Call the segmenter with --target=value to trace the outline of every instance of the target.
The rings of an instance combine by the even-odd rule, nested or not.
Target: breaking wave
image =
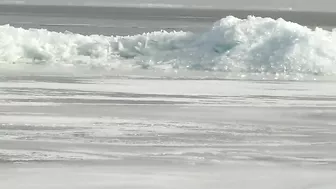
[[[318,28],[313,30],[298,24],[279,19],[263,18],[250,16],[244,20],[229,16],[216,22],[210,30],[200,34],[185,32],[172,32],[160,31],[132,36],[106,36],[94,35],[86,36],[69,32],[65,33],[52,32],[41,29],[29,29],[15,28],[8,25],[0,26],[0,62],[2,70],[20,68],[30,65],[37,65],[45,67],[81,68],[109,70],[152,70],[218,72],[248,74],[258,73],[287,74],[332,75],[336,74],[336,32],[328,31]]]

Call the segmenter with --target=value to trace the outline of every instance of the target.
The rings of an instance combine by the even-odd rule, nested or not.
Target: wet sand
[[[307,82],[294,82],[191,80],[141,80],[110,78],[42,77],[28,77],[5,77],[0,82],[1,93],[0,116],[0,181],[1,188],[92,188],[225,188],[239,189],[251,187],[260,189],[279,188],[302,188],[314,186],[315,189],[333,189],[336,167],[335,138],[336,130],[334,90],[330,90],[332,83]]]

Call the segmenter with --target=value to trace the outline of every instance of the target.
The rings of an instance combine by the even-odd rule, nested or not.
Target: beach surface
[[[8,189],[83,188],[141,188],[152,189],[177,188],[278,189],[333,189],[336,185],[336,98],[333,41],[331,29],[336,25],[335,13],[278,11],[217,10],[176,8],[84,7],[9,5],[0,5],[0,25],[10,24],[0,28],[1,53],[0,100],[0,188]],[[239,66],[222,64],[224,59],[211,59],[226,50],[213,44],[221,39],[218,31],[236,31],[231,35],[244,42],[255,45],[255,38],[274,32],[282,33],[266,42],[260,42],[263,46],[251,52],[243,46],[231,49],[225,60],[239,60]],[[98,54],[107,39],[112,50],[109,54]],[[285,66],[276,64],[268,66],[267,62],[276,58],[284,61],[289,57]],[[259,54],[261,59],[244,58],[234,59],[235,55],[248,55]],[[295,46],[287,42],[294,36],[300,40]],[[162,33],[148,34],[144,43],[143,32],[166,31]],[[326,30],[314,32],[303,26],[312,28],[321,27]],[[230,15],[235,16],[223,20],[220,26],[213,23]],[[275,55],[265,50],[270,48],[279,53]],[[253,40],[248,39],[244,32],[251,33]],[[247,18],[248,15],[260,16],[260,19]],[[115,38],[130,34],[130,38]],[[120,69],[119,65],[127,65],[127,69]],[[118,43],[118,51],[112,48]],[[275,48],[274,43],[283,45]],[[275,20],[265,20],[266,16]],[[299,24],[290,24],[288,20]],[[264,59],[271,55],[273,59]],[[76,67],[79,61],[82,67]],[[248,19],[239,21],[235,18]],[[264,28],[271,29],[267,33]],[[281,70],[282,74],[274,73]],[[216,55],[212,50],[214,45]]]

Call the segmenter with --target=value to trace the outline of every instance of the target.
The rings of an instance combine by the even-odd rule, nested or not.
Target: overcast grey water
[[[282,189],[312,188],[317,189],[333,189],[336,184],[336,93],[335,82],[336,64],[335,35],[331,30],[336,24],[335,13],[314,12],[229,10],[172,8],[90,7],[7,5],[0,5],[0,43],[0,188],[8,189],[83,188],[173,188]],[[323,28],[314,30],[317,26]]]
[[[318,26],[329,29],[334,27],[336,23],[335,17],[336,13],[330,12],[313,12],[280,10],[276,11],[260,10],[211,9],[163,8],[154,8],[114,7],[60,6],[14,5],[0,5],[0,12],[1,16],[0,21],[1,24],[9,24],[16,27],[31,28],[44,28],[53,31],[61,32],[68,31],[88,35],[92,34],[111,35],[132,35],[161,30],[171,31],[175,30],[178,31],[182,30],[186,31],[199,32],[207,30],[216,21],[230,15],[240,18],[245,18],[249,15],[264,17],[270,17],[275,19],[280,18],[314,28]]]

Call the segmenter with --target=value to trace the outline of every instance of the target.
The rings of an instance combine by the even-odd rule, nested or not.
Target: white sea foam
[[[8,25],[0,26],[0,62],[2,70],[19,69],[24,69],[28,66],[34,65],[35,69],[47,68],[52,69],[56,68],[71,69],[83,68],[92,69],[97,68],[105,70],[133,70],[138,69],[186,71],[184,70],[211,71],[244,74],[266,73],[281,74],[335,75],[336,71],[336,37],[336,33],[317,28],[313,30],[295,23],[289,22],[282,19],[275,20],[270,18],[263,18],[250,16],[246,19],[240,19],[229,16],[216,22],[209,31],[199,34],[187,32],[173,32],[159,31],[131,36],[105,36],[95,35],[87,36],[70,33],[58,33],[40,29],[26,29],[12,27]]]

